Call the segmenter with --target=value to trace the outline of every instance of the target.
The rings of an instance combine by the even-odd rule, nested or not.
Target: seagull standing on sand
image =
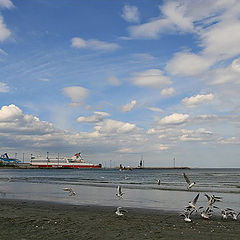
[[[74,192],[72,188],[63,188],[63,190],[69,192],[69,196],[75,196],[76,194],[75,190]]]
[[[116,195],[117,197],[122,198],[122,197],[124,193],[123,194],[121,186],[119,186],[117,187],[117,191]]]
[[[187,175],[184,173],[183,174],[184,178],[188,185],[187,189],[189,190],[191,188],[196,184],[195,182],[191,182]]]
[[[197,211],[197,209],[196,204],[200,194],[199,192],[194,198],[192,201],[189,201],[188,206],[185,207],[185,210],[189,210],[194,209],[192,210]]]
[[[119,216],[123,216],[124,214],[122,213],[127,212],[129,212],[121,207],[118,207],[116,211],[115,210],[115,214]]]

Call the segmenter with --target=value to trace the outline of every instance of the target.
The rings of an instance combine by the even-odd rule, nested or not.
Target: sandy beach
[[[121,218],[114,213],[115,207],[83,206],[78,206],[45,202],[16,200],[0,199],[0,211],[1,215],[0,220],[0,240],[15,239],[23,240],[40,239],[120,239],[152,239],[239,239],[240,231],[239,225],[240,221],[235,221],[231,220],[223,221],[217,216],[208,221],[202,219],[197,216],[193,216],[193,223],[185,223],[177,212],[168,212],[156,210],[136,209],[128,209],[128,212]]]

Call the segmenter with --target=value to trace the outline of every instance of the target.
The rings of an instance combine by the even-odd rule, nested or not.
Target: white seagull
[[[196,204],[200,194],[199,192],[194,198],[191,202],[190,200],[187,207],[185,207],[186,210],[190,210],[193,209],[194,211],[198,211],[197,210]]]
[[[228,211],[227,212],[229,217],[230,216],[231,216],[233,220],[237,220],[237,219],[240,214],[239,212],[238,214],[232,209],[228,208],[224,210]]]
[[[69,196],[75,196],[76,194],[75,190],[74,192],[72,188],[63,188],[63,190],[69,192]]]
[[[190,217],[194,210],[193,209],[190,213],[190,211],[186,211],[179,216],[184,216],[184,221],[187,222],[192,222],[192,219],[191,221]]]
[[[207,209],[201,212],[200,213],[201,217],[204,219],[210,219],[210,218],[212,215],[212,210],[209,206]]]
[[[117,197],[122,198],[122,197],[124,193],[123,194],[121,186],[119,186],[117,187],[117,191],[116,195]]]
[[[215,202],[219,202],[222,201],[222,197],[218,197],[214,195],[209,196],[209,195],[205,193],[205,197],[206,196],[208,201],[208,205],[212,207]]]
[[[189,190],[191,188],[196,184],[195,182],[191,182],[187,175],[184,173],[183,174],[184,178],[188,185],[187,189]]]
[[[159,186],[161,182],[160,183],[160,179],[159,180],[158,178],[157,183]]]
[[[123,216],[124,214],[122,213],[127,212],[129,212],[121,207],[118,207],[116,211],[115,210],[115,214],[119,216]]]

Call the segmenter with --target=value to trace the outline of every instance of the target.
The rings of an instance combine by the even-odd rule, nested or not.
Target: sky
[[[26,155],[49,152],[51,156],[58,153],[70,155],[80,151],[87,162],[117,165],[121,164],[136,166],[142,157],[146,166],[173,166],[174,157],[177,166],[200,167],[240,167],[240,43],[240,2],[236,0],[120,0],[116,1],[106,0],[0,0],[0,152],[17,153],[20,159],[24,152]]]

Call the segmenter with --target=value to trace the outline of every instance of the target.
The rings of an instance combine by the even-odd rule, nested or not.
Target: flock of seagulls
[[[222,197],[211,195],[204,193],[204,195],[206,198],[207,202],[207,206],[204,208],[203,206],[197,207],[197,202],[199,198],[200,194],[199,192],[191,201],[189,201],[187,206],[183,209],[183,213],[180,214],[180,216],[183,216],[185,222],[192,222],[191,215],[194,213],[199,213],[202,218],[205,219],[209,219],[213,216],[214,210],[215,209],[220,210],[222,219],[225,220],[229,218],[234,219],[232,220],[237,220],[240,215],[240,212],[238,213],[234,210],[230,208],[220,209],[217,205],[216,207],[216,203],[221,202],[222,202]],[[183,176],[187,184],[187,190],[189,190],[197,183],[190,181],[189,177],[184,173],[183,172]],[[115,194],[118,198],[120,200],[122,199],[124,194],[125,194],[122,190],[122,188],[119,184],[117,187],[117,193]],[[118,216],[124,216],[124,213],[128,212],[127,210],[122,208],[123,207],[117,207],[115,214]],[[71,188],[63,188],[63,191],[69,192],[69,196],[75,196],[76,192]],[[156,184],[160,185],[160,179],[158,179]]]
[[[195,213],[199,212],[201,217],[204,219],[210,219],[213,215],[214,209],[216,209],[220,210],[221,214],[221,218],[224,220],[228,218],[232,218],[233,220],[237,220],[240,215],[240,212],[238,213],[234,210],[230,208],[220,209],[218,206],[214,205],[218,202],[222,202],[222,197],[217,196],[213,195],[210,195],[206,193],[203,195],[206,197],[207,201],[207,205],[205,210],[203,206],[197,207],[196,204],[199,198],[200,194],[199,192],[191,201],[189,201],[188,205],[184,208],[183,213],[180,214],[180,216],[183,216],[185,222],[192,222],[192,219],[189,217],[194,213]],[[188,176],[184,173],[183,174],[184,178],[188,185],[187,188],[188,190],[193,187],[196,183],[195,182],[191,182]]]

